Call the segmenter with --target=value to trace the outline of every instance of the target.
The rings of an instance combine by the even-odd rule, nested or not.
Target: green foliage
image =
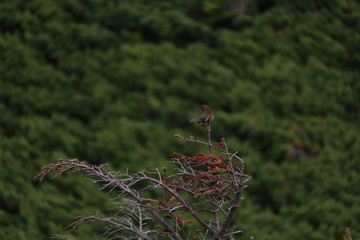
[[[214,108],[216,116],[213,127],[214,140],[226,136],[231,148],[244,152],[248,173],[253,176],[235,224],[245,229],[244,240],[252,235],[257,239],[332,239],[336,233],[350,226],[355,237],[360,234],[359,182],[360,86],[359,78],[360,52],[359,2],[346,0],[328,1],[246,1],[247,7],[245,14],[223,11],[219,7],[221,1],[164,1],[127,0],[121,1],[83,0],[53,1],[37,0],[27,1],[13,0],[0,2],[0,239],[48,239],[52,233],[61,233],[73,216],[96,213],[97,209],[105,212],[108,197],[78,176],[53,180],[40,186],[31,180],[40,167],[60,157],[69,158],[75,157],[94,163],[110,163],[114,168],[135,170],[166,166],[169,153],[180,150],[194,153],[206,150],[195,147],[185,148],[172,137],[175,133],[201,135],[204,131],[189,124],[186,119],[198,115],[198,105],[205,103]],[[76,234],[78,239],[94,239],[101,230],[101,226],[82,227]]]

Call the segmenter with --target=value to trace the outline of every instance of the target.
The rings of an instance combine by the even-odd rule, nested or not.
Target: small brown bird
[[[202,109],[202,113],[200,117],[198,118],[193,118],[188,121],[192,122],[197,122],[208,126],[214,119],[214,115],[213,111],[206,105],[204,104],[199,107]]]

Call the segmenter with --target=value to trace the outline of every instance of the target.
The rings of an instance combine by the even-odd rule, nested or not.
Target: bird
[[[207,105],[203,104],[200,107],[202,111],[202,112],[201,116],[197,118],[193,118],[188,121],[193,122],[197,122],[207,126],[209,126],[212,121],[213,121],[215,116],[213,112]]]

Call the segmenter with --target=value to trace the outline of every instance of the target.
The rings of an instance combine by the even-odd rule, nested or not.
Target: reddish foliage
[[[217,143],[214,143],[214,145],[221,147],[225,147],[226,145],[224,136],[222,139],[221,137],[221,141]]]

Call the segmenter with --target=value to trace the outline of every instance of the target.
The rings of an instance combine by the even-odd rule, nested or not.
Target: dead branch
[[[112,208],[117,212],[110,217],[97,215],[77,217],[75,221],[67,227],[72,230],[76,230],[82,223],[99,222],[106,223],[107,228],[103,235],[105,238],[138,239],[148,240],[162,238],[177,240],[202,237],[201,239],[214,239],[219,240],[241,233],[241,230],[228,231],[232,219],[243,198],[242,195],[246,182],[252,178],[245,174],[245,161],[236,153],[230,153],[224,137],[217,143],[211,143],[211,130],[210,123],[206,125],[208,131],[207,142],[196,139],[192,136],[187,138],[180,135],[176,135],[180,140],[197,143],[208,146],[208,154],[199,153],[195,156],[188,156],[178,153],[171,153],[171,160],[176,166],[169,175],[167,167],[163,169],[163,173],[157,169],[140,171],[135,173],[121,172],[113,172],[106,170],[105,165],[93,165],[77,159],[61,159],[42,168],[39,174],[35,175],[34,180],[43,181],[44,177],[52,172],[56,176],[66,173],[82,172],[93,183],[101,184],[101,189],[110,192],[116,192],[118,196],[115,200],[116,207]],[[144,197],[146,192],[152,189],[163,189],[163,198],[153,199]],[[186,227],[195,222],[199,228],[193,233],[186,233]],[[222,155],[211,154],[211,146],[217,146],[221,148]],[[72,239],[66,236],[54,235],[55,238]],[[184,213],[189,213],[190,219],[185,219]],[[350,232],[348,230],[348,239],[351,239]],[[153,228],[158,224],[161,228]],[[139,185],[147,187],[138,188]]]

